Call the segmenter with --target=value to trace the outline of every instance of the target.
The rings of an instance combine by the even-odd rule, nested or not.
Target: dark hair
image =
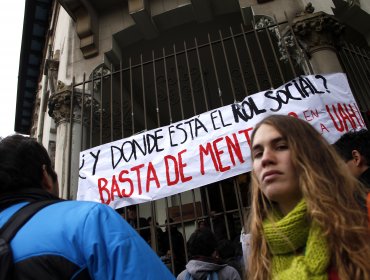
[[[54,182],[57,181],[57,176],[54,170],[53,170],[50,158],[45,148],[35,140],[29,137],[15,134],[0,140],[0,193],[16,192],[22,189],[31,188],[42,188],[42,181],[43,165],[45,165],[47,173],[51,176]]]
[[[207,228],[199,228],[193,232],[188,241],[187,244],[188,251],[191,257],[194,256],[203,256],[208,257],[212,256],[212,255],[216,248],[217,244],[216,238],[211,230]]]
[[[356,131],[350,131],[342,135],[333,145],[337,151],[346,162],[352,159],[352,151],[357,150],[361,155],[365,157],[367,166],[370,164],[370,134],[368,130],[363,129]]]
[[[136,212],[136,205],[129,205],[128,207],[127,205],[127,210],[134,211]]]
[[[216,250],[219,254],[220,257],[225,260],[234,257],[236,254],[236,249],[234,243],[229,240],[225,239],[221,240],[220,240],[217,245]]]

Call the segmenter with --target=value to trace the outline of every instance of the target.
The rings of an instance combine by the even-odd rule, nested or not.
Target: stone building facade
[[[331,1],[253,0],[104,0],[27,0],[20,66],[20,79],[17,99],[16,132],[28,134],[42,142],[54,159],[62,197],[75,199],[78,186],[79,151],[181,120],[236,101],[265,89],[277,87],[299,75],[322,73],[345,72],[365,121],[369,125],[370,96],[367,90],[370,85],[370,5],[367,0],[353,1],[335,0]],[[243,214],[248,208],[248,173],[237,177],[153,202],[137,206],[140,216],[155,218],[163,229],[167,219],[172,217],[186,240],[200,221],[208,223],[213,229],[221,225],[225,238],[236,240],[244,223]],[[158,251],[158,242],[151,242],[153,249]],[[156,238],[153,226],[152,239]]]

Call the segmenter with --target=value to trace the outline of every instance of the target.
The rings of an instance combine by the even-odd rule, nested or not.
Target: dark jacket
[[[170,231],[170,235],[172,246],[172,255],[174,263],[175,275],[178,275],[185,267],[186,262],[185,253],[184,239],[182,234],[181,233],[176,227],[172,227]],[[169,250],[170,250],[170,246],[169,233],[167,230],[162,234],[162,239],[160,243],[162,248],[160,248],[161,251],[165,253]]]
[[[143,239],[148,242],[150,241],[151,234],[150,231],[149,224],[145,218],[139,217],[139,226],[137,226],[137,218],[133,219],[128,219],[127,221],[134,229],[143,228],[143,229],[138,230],[138,232]],[[143,227],[148,227],[146,228]]]
[[[359,178],[359,179],[367,188],[368,192],[370,192],[370,167],[364,172],[363,172]]]

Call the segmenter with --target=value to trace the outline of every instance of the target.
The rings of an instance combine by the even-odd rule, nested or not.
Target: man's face
[[[53,182],[53,188],[51,193],[56,196],[59,197],[59,185],[58,180],[57,180]]]
[[[365,158],[362,156],[358,150],[353,150],[352,153],[352,159],[351,159],[345,162],[351,174],[357,178],[359,178],[364,171],[368,168]]]
[[[50,169],[52,170],[48,172],[46,167],[44,164],[42,167],[43,171],[43,175],[42,184],[43,188],[50,193],[58,197],[59,195],[59,187],[57,175],[54,170]],[[51,172],[52,172],[52,174],[48,173]]]
[[[136,211],[131,209],[128,209],[127,212],[128,219],[136,219]]]
[[[58,197],[59,195],[59,185],[57,175],[55,171],[53,169],[54,175],[55,176],[51,176],[52,178],[52,185],[53,187],[51,193],[56,196]]]

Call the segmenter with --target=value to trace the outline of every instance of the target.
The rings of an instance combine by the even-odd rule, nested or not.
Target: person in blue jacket
[[[17,233],[10,243],[13,255],[15,279],[166,279],[174,279],[174,277],[149,246],[125,220],[114,210],[106,205],[94,202],[65,200],[45,207],[35,214]],[[58,189],[57,175],[52,167],[51,161],[45,148],[30,137],[19,135],[12,135],[0,140],[0,228],[18,210],[31,201],[57,199]]]

